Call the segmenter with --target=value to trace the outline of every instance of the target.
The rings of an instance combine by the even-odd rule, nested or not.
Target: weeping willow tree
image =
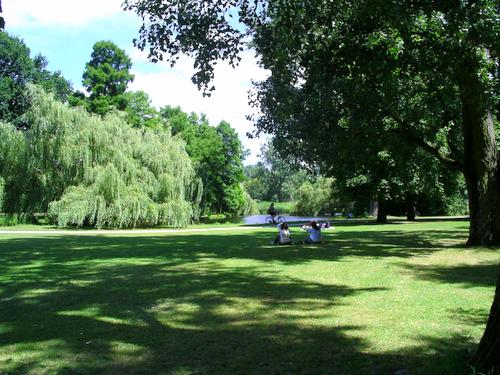
[[[243,203],[242,207],[238,210],[238,215],[243,216],[254,214],[258,214],[259,213],[259,209],[256,201],[252,199],[252,198],[246,190],[244,186],[242,185],[241,184],[241,189],[243,193]]]
[[[183,141],[164,130],[133,129],[118,114],[110,114],[104,119],[77,108],[69,108],[33,85],[31,91],[33,106],[26,116],[31,125],[29,131],[19,132],[10,124],[0,124],[0,176],[3,176],[4,203],[3,207],[6,212],[27,212],[48,211],[60,226],[73,225],[80,226],[89,225],[99,227],[132,227],[146,225],[165,224],[173,226],[185,226],[192,220],[198,218],[202,189],[201,181],[196,176]]]

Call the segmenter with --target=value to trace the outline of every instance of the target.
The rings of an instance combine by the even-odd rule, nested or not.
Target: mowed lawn
[[[326,234],[326,243],[318,246],[273,246],[269,243],[275,234],[276,228],[154,235],[61,236],[48,233],[41,235],[0,235],[0,374],[275,374],[467,374],[466,363],[482,334],[492,300],[500,255],[499,249],[464,249],[468,224],[463,221],[431,221],[406,224],[372,225],[340,225]]]

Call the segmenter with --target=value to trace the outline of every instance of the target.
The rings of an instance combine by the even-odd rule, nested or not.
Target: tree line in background
[[[500,174],[497,139],[500,122],[500,6],[497,0],[469,1],[377,1],[361,0],[357,2],[312,0],[305,1],[257,0],[126,0],[123,8],[136,12],[143,20],[136,46],[148,50],[152,61],[163,58],[173,62],[181,51],[193,56],[197,70],[192,80],[205,92],[210,92],[216,61],[223,59],[235,64],[249,39],[263,67],[271,71],[267,79],[256,83],[252,103],[260,110],[255,119],[257,132],[273,134],[273,144],[281,155],[295,157],[307,165],[315,164],[323,174],[333,177],[340,189],[377,198],[380,222],[385,220],[389,200],[398,198],[414,208],[416,195],[449,186],[449,181],[465,181],[470,219],[468,246],[500,245]],[[472,364],[475,370],[487,373],[500,373],[500,284],[499,280],[487,326]]]
[[[243,187],[243,161],[245,152],[235,130],[225,120],[216,126],[211,126],[205,116],[184,113],[181,109],[168,106],[156,110],[145,92],[126,92],[128,85],[134,78],[130,73],[131,61],[125,52],[109,41],[96,42],[83,75],[83,85],[87,93],[73,91],[71,84],[58,72],[48,72],[46,59],[40,55],[31,58],[29,48],[19,39],[1,31],[0,36],[0,212],[34,219],[36,213],[48,212],[50,217],[60,225],[108,227],[131,227],[161,224],[184,226],[204,215],[223,213],[227,215],[243,215],[255,210],[255,204]]]
[[[500,219],[495,131],[498,125],[499,57],[498,2],[490,0],[477,4],[473,1],[432,3],[395,1],[384,3],[360,1],[353,4],[340,1],[241,1],[236,3],[228,0],[208,2],[193,0],[172,1],[126,0],[123,8],[135,12],[145,20],[136,43],[139,48],[148,49],[152,62],[162,58],[174,63],[179,52],[190,54],[194,58],[197,71],[192,78],[205,93],[209,93],[217,59],[224,59],[236,64],[251,35],[251,44],[264,67],[271,73],[265,81],[256,83],[252,103],[261,110],[255,119],[257,132],[272,133],[274,145],[282,156],[292,155],[307,165],[315,164],[323,174],[337,178],[339,185],[367,191],[377,199],[383,219],[387,200],[396,195],[392,189],[406,190],[409,202],[418,189],[427,189],[428,165],[441,164],[443,179],[447,180],[449,175],[459,173],[467,185],[468,203],[471,221],[468,245],[500,244]],[[232,21],[233,11],[238,17],[238,26]]]
[[[344,168],[338,170],[332,178],[319,175],[317,170],[307,170],[297,158],[281,156],[272,142],[261,147],[261,161],[256,164],[243,167],[246,177],[244,186],[254,200],[279,202],[292,201],[291,213],[302,215],[332,215],[350,213],[355,216],[375,215],[385,221],[387,214],[399,216],[406,215],[408,220],[414,220],[417,214],[426,216],[445,215],[465,215],[467,211],[467,201],[465,183],[458,173],[449,173],[430,158],[421,158],[419,169],[414,167],[407,171],[401,165],[397,165],[403,158],[398,158],[396,147],[392,149],[392,154],[386,153],[377,155],[380,159],[369,162],[361,158],[356,166],[351,166],[352,170]],[[384,183],[384,206],[380,210],[377,192]],[[380,164],[379,169],[370,169],[376,162]],[[383,178],[379,177],[383,169]],[[340,172],[346,173],[347,177]]]
[[[406,214],[411,220],[417,211],[421,214],[462,214],[466,212],[464,205],[464,183],[458,174],[448,172],[423,153],[416,159],[413,148],[405,148],[411,155],[404,155],[399,143],[379,137],[380,150],[374,159],[369,152],[362,152],[362,140],[353,153],[348,147],[343,152],[351,152],[350,162],[345,162],[349,156],[339,157],[343,142],[337,145],[335,160],[320,160],[328,157],[328,149],[306,162],[303,156],[281,150],[284,144],[278,136],[261,150],[261,163],[243,168],[242,162],[245,153],[234,129],[226,121],[212,127],[205,116],[184,113],[180,108],[166,106],[157,110],[152,104],[148,94],[142,91],[125,91],[134,78],[130,71],[132,64],[125,52],[109,41],[96,42],[83,74],[83,85],[87,93],[72,90],[72,85],[58,72],[48,72],[46,59],[41,55],[30,57],[28,48],[20,39],[1,33],[2,52],[0,58],[2,63],[0,83],[0,119],[14,125],[18,130],[29,131],[33,126],[32,118],[27,120],[33,101],[27,88],[28,83],[36,84],[52,94],[56,100],[69,103],[70,107],[81,107],[103,118],[112,113],[136,129],[164,130],[183,139],[186,144],[185,148],[203,185],[199,206],[199,215],[219,213],[241,215],[257,211],[254,200],[293,202],[293,214],[334,214],[338,212],[352,212],[356,215],[377,214],[380,222],[384,221],[387,214]],[[1,208],[9,213],[43,211],[48,209],[47,205],[32,207],[28,205],[10,202]],[[327,162],[334,172],[326,173],[321,167]],[[317,178],[320,172],[334,177]],[[373,211],[373,201],[379,202],[378,210]],[[10,189],[10,185],[4,183],[2,189]],[[408,165],[408,160],[418,160],[412,165]],[[89,224],[96,220],[80,221]],[[7,203],[8,193],[2,200]]]

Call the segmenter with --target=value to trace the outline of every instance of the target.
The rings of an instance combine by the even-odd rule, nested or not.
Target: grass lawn
[[[466,374],[466,363],[482,334],[492,300],[500,255],[498,249],[464,249],[468,223],[461,221],[430,221],[405,224],[374,225],[342,224],[326,234],[326,244],[315,246],[269,246],[276,231],[272,228],[213,232],[149,235],[60,236],[47,232],[41,235],[0,234],[0,374],[355,374]]]

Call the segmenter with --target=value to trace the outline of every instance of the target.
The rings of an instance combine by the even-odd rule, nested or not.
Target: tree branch
[[[405,123],[397,116],[392,113],[388,113],[389,117],[390,117],[399,125],[398,128],[394,129],[393,132],[406,139],[422,149],[435,157],[442,163],[448,167],[459,171],[464,172],[465,168],[464,163],[456,160],[442,153],[435,147],[431,145],[422,139],[405,126]]]

